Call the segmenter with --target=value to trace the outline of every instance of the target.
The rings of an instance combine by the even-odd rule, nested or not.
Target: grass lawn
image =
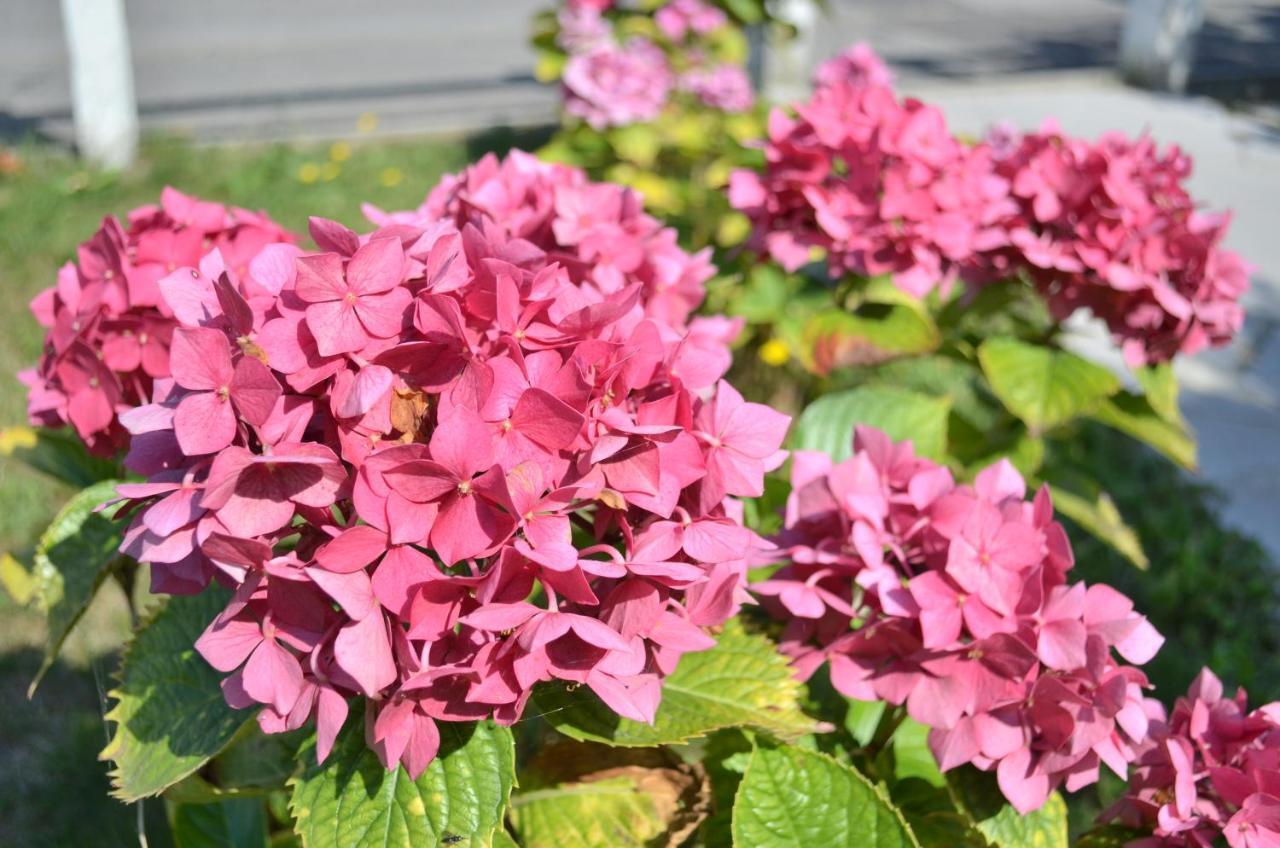
[[[26,308],[31,297],[54,282],[57,270],[108,214],[123,215],[132,207],[156,201],[165,184],[208,199],[266,211],[285,226],[304,234],[309,214],[332,218],[359,229],[369,228],[358,208],[363,200],[391,210],[416,206],[443,173],[456,170],[488,151],[539,145],[542,137],[495,130],[485,136],[299,145],[199,148],[178,139],[155,139],[145,144],[137,166],[122,174],[89,171],[66,153],[34,142],[13,148],[0,173],[0,292],[6,307],[0,315],[0,427],[25,422],[25,390],[12,375],[37,361],[44,333]],[[113,846],[136,845],[135,811],[107,797],[106,766],[94,759],[106,740],[100,703],[116,664],[113,654],[129,629],[123,599],[115,586],[107,586],[69,641],[63,657],[47,677],[33,701],[26,700],[26,687],[39,664],[45,629],[40,615],[17,607],[0,592],[0,786],[0,845],[58,848],[73,845]],[[0,459],[0,552],[25,553],[69,492],[15,463]]]

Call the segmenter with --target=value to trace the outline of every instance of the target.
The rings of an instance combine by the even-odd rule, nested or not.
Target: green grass
[[[122,215],[135,206],[156,201],[165,184],[213,200],[266,211],[283,224],[303,234],[310,214],[332,218],[357,228],[369,228],[358,208],[363,200],[391,210],[416,206],[443,172],[457,170],[488,150],[536,146],[542,139],[498,130],[480,137],[351,142],[345,151],[327,144],[200,147],[173,138],[146,142],[137,165],[125,173],[110,174],[88,170],[66,153],[33,143],[15,148],[22,166],[16,174],[0,175],[0,292],[6,307],[0,315],[0,427],[25,421],[25,391],[11,375],[36,362],[44,333],[25,307],[32,295],[53,284],[58,267],[73,256],[77,244],[91,235],[105,215]],[[67,493],[21,469],[2,464],[0,472],[0,550],[20,550],[31,542]]]

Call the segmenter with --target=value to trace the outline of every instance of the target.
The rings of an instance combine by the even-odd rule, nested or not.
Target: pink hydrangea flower
[[[674,41],[682,41],[688,36],[698,36],[705,35],[724,25],[728,19],[724,11],[702,0],[670,0],[655,11],[653,15],[655,23],[666,37]]]
[[[675,81],[664,52],[650,40],[635,37],[623,44],[604,42],[594,44],[584,52],[571,54],[564,69],[565,111],[570,115],[581,118],[596,129],[654,120],[666,104]]]
[[[1009,233],[1008,243],[975,257],[975,267],[965,273],[979,279],[992,279],[1017,271],[1037,282],[1059,317],[1086,308],[1108,325],[1132,365],[1165,361],[1178,353],[1190,353],[1229,342],[1244,322],[1240,299],[1248,288],[1248,267],[1239,256],[1222,248],[1230,216],[1200,212],[1184,186],[1191,169],[1190,159],[1174,146],[1161,153],[1150,138],[1131,140],[1112,132],[1093,143],[1065,136],[1050,122],[1039,132],[1015,137],[1004,131],[988,142],[995,173],[1008,182],[1016,212],[1000,224]]]
[[[893,74],[881,57],[865,42],[856,42],[839,55],[821,63],[815,71],[813,79],[815,88],[851,83],[857,85],[866,85],[887,87],[893,85]]]
[[[898,287],[920,296],[939,286],[948,286],[979,252],[1004,246],[1008,236],[999,224],[1012,210],[1008,182],[991,171],[988,151],[968,148],[950,134],[940,111],[915,100],[900,100],[884,84],[845,80],[818,88],[810,100],[797,106],[795,117],[776,109],[769,118],[765,172],[736,170],[730,182],[730,202],[750,217],[754,225],[753,244],[791,271],[806,263],[816,249],[824,254],[832,276],[892,274]]]
[[[110,455],[126,443],[128,436],[118,419],[120,412],[149,401],[155,380],[170,377],[169,349],[175,325],[174,311],[161,294],[165,286],[193,293],[208,285],[209,298],[215,298],[209,280],[193,269],[203,267],[213,278],[223,274],[254,291],[270,276],[270,248],[287,248],[295,238],[262,214],[201,201],[166,187],[159,206],[142,207],[129,213],[127,227],[107,217],[96,234],[78,248],[76,261],[60,269],[56,285],[39,293],[30,305],[38,321],[49,330],[40,364],[18,375],[29,391],[28,413],[31,423],[46,426],[72,425],[93,452]]]
[[[676,247],[673,233],[643,214],[635,194],[517,154],[502,162],[491,158],[444,182],[413,213],[371,213],[386,225],[364,235],[316,218],[311,230],[320,250],[285,262],[268,287],[218,280],[199,298],[174,285],[160,288],[175,319],[172,378],[123,419],[136,438],[126,464],[149,479],[120,490],[132,517],[122,550],[150,565],[155,591],[197,593],[213,579],[235,588],[234,598],[196,643],[200,654],[223,674],[228,704],[258,708],[261,728],[271,734],[315,723],[321,760],[348,719],[347,701],[363,697],[367,740],[384,764],[419,775],[438,753],[438,721],[518,720],[535,685],[551,680],[584,685],[622,717],[652,722],[667,676],[683,654],[715,644],[707,629],[724,622],[745,599],[746,553],[766,543],[744,527],[733,497],[760,493],[765,471],[780,462],[787,417],[742,399],[723,379],[734,322],[687,319],[711,266]]]
[[[1059,785],[1073,791],[1096,781],[1103,763],[1123,777],[1148,735],[1142,693],[1148,681],[1136,667],[1148,661],[1164,641],[1125,597],[1108,586],[1066,582],[1073,560],[1065,532],[1053,519],[1050,493],[1044,488],[1028,503],[1023,479],[1005,460],[981,472],[972,485],[957,485],[946,468],[914,455],[910,442],[895,444],[878,431],[858,428],[852,457],[834,465],[824,453],[796,452],[784,531],[775,539],[785,564],[768,579],[751,587],[771,612],[787,621],[781,643],[802,678],[829,661],[833,686],[848,697],[904,705],[909,715],[930,727],[929,743],[943,771],[968,763],[996,773],[1003,793],[1020,812],[1036,809]]]
[[[1133,844],[1153,848],[1197,848],[1218,844],[1223,837],[1231,848],[1272,848],[1280,843],[1280,702],[1249,710],[1244,689],[1227,699],[1221,681],[1205,668],[1169,714],[1154,700],[1145,704],[1150,718],[1150,738],[1141,746],[1126,795],[1101,816],[1153,834]]]
[[[702,103],[711,108],[729,112],[742,112],[750,109],[754,103],[754,93],[745,69],[737,65],[722,64],[707,68],[698,68],[688,71],[680,77],[679,87],[698,98]]]
[[[581,169],[541,161],[526,153],[514,151],[504,159],[489,155],[459,174],[446,176],[415,211],[388,213],[366,205],[365,212],[376,224],[406,223],[424,227],[445,218],[464,231],[469,224],[484,232],[496,226],[520,248],[539,252],[559,263],[576,283],[596,299],[641,285],[640,300],[646,314],[663,325],[683,330],[705,295],[705,282],[714,274],[709,248],[690,254],[678,246],[675,232],[644,212],[640,196],[630,189],[611,184],[591,183]],[[703,332],[696,335],[704,351],[713,344],[726,350],[736,332],[717,342]],[[715,381],[686,370],[684,379],[697,389]],[[440,240],[440,246],[453,245],[456,236]]]

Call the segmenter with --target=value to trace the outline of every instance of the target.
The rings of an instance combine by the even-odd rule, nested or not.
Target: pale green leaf
[[[115,762],[111,775],[115,796],[128,802],[157,794],[195,771],[227,745],[253,713],[231,709],[226,703],[220,687],[222,676],[195,652],[194,642],[214,616],[224,608],[230,595],[224,590],[212,586],[199,595],[172,597],[150,620],[141,626],[127,647],[119,675],[119,684],[109,695],[116,702],[105,718],[115,723],[113,737],[100,756]]]
[[[1024,814],[1014,809],[1002,795],[994,774],[967,767],[948,772],[947,781],[957,807],[973,822],[976,829],[996,848],[1068,848],[1068,821],[1066,804],[1058,793],[1052,793],[1044,805],[1037,810]]]
[[[1071,353],[1006,337],[985,340],[978,349],[979,360],[993,391],[1010,411],[1037,434],[1095,410],[1106,398],[1120,389],[1119,380],[1112,372]]]
[[[33,693],[44,675],[56,659],[67,636],[84,613],[115,562],[120,558],[118,549],[123,533],[123,524],[96,510],[102,503],[115,497],[118,480],[107,480],[95,484],[77,494],[60,510],[37,543],[33,563],[36,599],[46,612],[47,632],[44,660],[29,688],[29,695]]]
[[[1171,420],[1157,413],[1150,403],[1149,398],[1124,392],[1102,402],[1091,417],[1145,443],[1188,470],[1195,470],[1197,466],[1197,447],[1195,439],[1185,424],[1178,420]]]
[[[1140,569],[1145,570],[1149,567],[1149,562],[1136,533],[1123,519],[1110,496],[1103,492],[1093,501],[1053,485],[1051,492],[1054,505],[1057,511],[1118,552]]]
[[[644,848],[649,845],[678,845],[707,817],[712,799],[706,769],[686,763],[667,748],[622,748],[565,740],[540,747],[521,771],[521,791],[512,796],[509,818],[523,848]]]
[[[1142,388],[1145,396],[1152,409],[1162,418],[1174,424],[1182,424],[1183,420],[1179,407],[1179,388],[1172,364],[1165,363],[1132,369],[1134,374]]]
[[[631,776],[619,776],[582,783],[573,783],[517,794],[512,801],[511,818],[523,848],[643,848],[649,840],[663,832],[664,827],[653,800],[638,787]]]
[[[437,722],[442,740],[438,755],[416,781],[400,766],[388,773],[365,743],[363,723],[356,717],[349,721],[324,765],[317,765],[314,742],[304,745],[297,756],[305,764],[303,774],[294,780],[290,807],[304,848],[423,848],[442,845],[451,848],[479,848],[493,845],[515,778],[514,742],[510,730],[485,722],[472,724]]]
[[[802,687],[794,678],[792,669],[771,640],[761,635],[748,633],[738,619],[731,619],[717,637],[717,645],[706,651],[684,655],[673,673],[664,680],[662,700],[652,726],[620,717],[583,686],[571,691],[561,686],[545,686],[535,694],[536,710],[559,731],[573,738],[624,746],[649,746],[685,742],[724,727],[750,726],[782,738],[794,738],[814,730],[816,724],[799,709]]]
[[[835,369],[883,361],[903,354],[923,354],[936,348],[940,338],[937,328],[925,312],[912,306],[896,304],[866,303],[855,312],[827,310],[810,318],[801,333],[802,345],[799,352],[805,367],[823,375]]]
[[[920,848],[910,828],[885,794],[858,772],[822,754],[795,748],[761,748],[755,752],[737,792],[732,825],[734,844],[740,848]]]
[[[908,717],[904,719],[893,735],[894,774],[897,779],[918,778],[936,786],[944,785],[945,779],[939,769],[937,761],[928,745],[929,727]]]
[[[852,454],[852,439],[855,425],[862,424],[880,429],[896,440],[912,440],[917,454],[940,460],[945,456],[950,402],[946,397],[932,397],[903,389],[886,386],[865,386],[823,396],[804,409],[793,428],[792,448],[826,451],[838,462]]]

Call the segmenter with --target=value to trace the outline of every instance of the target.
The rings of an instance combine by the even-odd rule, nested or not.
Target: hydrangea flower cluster
[[[1036,283],[1059,319],[1085,307],[1107,324],[1131,364],[1153,363],[1228,342],[1244,323],[1240,299],[1248,287],[1248,266],[1222,245],[1230,218],[1198,211],[1185,186],[1191,161],[1175,147],[1162,153],[1148,137],[1131,140],[1112,132],[1095,143],[1067,137],[1053,126],[1023,136],[998,127],[982,144],[969,145],[952,136],[939,109],[913,100],[898,100],[890,88],[888,72],[865,44],[821,66],[815,78],[816,92],[792,114],[776,109],[769,122],[765,172],[736,171],[731,182],[731,202],[753,220],[753,244],[791,271],[810,261],[815,250],[824,253],[832,276],[892,274],[900,288],[919,296],[958,277],[978,286],[1019,275]]]
[[[372,222],[381,226],[400,224],[426,228],[449,219],[461,230],[470,224],[483,231],[499,228],[504,237],[535,248],[566,269],[576,284],[589,290],[596,299],[616,294],[636,283],[642,286],[640,302],[647,316],[682,332],[690,323],[690,315],[704,301],[706,281],[715,274],[710,247],[691,254],[679,247],[675,231],[644,212],[639,194],[612,183],[592,183],[581,169],[541,161],[531,154],[514,150],[502,160],[490,154],[458,174],[445,176],[416,210],[388,213],[366,204],[363,210]],[[741,324],[703,318],[693,322],[692,335],[703,344],[703,352],[717,361],[714,367],[727,368],[727,347]]]
[[[159,203],[130,211],[126,225],[109,216],[95,234],[77,249],[77,260],[60,268],[56,285],[35,296],[30,309],[48,332],[40,364],[18,375],[29,390],[28,412],[31,423],[44,426],[72,425],[82,440],[96,453],[111,454],[120,448],[128,436],[117,420],[120,412],[145,402],[151,396],[154,380],[169,377],[169,347],[175,319],[162,293],[189,288],[191,267],[199,266],[210,277],[225,272],[251,292],[264,292],[277,283],[280,265],[292,263],[294,237],[263,214],[203,201],[166,187]]]
[[[1102,816],[1153,833],[1151,837],[1130,844],[1138,848],[1208,848],[1224,837],[1231,848],[1273,848],[1280,845],[1280,701],[1249,711],[1246,693],[1239,689],[1234,698],[1226,698],[1221,680],[1205,668],[1168,715],[1157,701],[1148,701],[1151,717],[1149,738],[1142,748],[1131,775],[1128,793]]]
[[[586,50],[570,55],[564,69],[563,81],[565,93],[564,108],[568,114],[581,118],[596,129],[650,121],[658,117],[667,102],[676,79],[661,48],[648,39],[637,37],[622,43],[607,39],[593,43]]]
[[[943,771],[968,763],[996,772],[1002,792],[1020,812],[1038,808],[1058,785],[1074,790],[1097,781],[1101,763],[1123,776],[1149,731],[1142,693],[1148,682],[1140,670],[1117,661],[1112,652],[1138,666],[1151,658],[1164,641],[1127,598],[1108,586],[1066,582],[1074,560],[1065,532],[1055,520],[1047,488],[1025,501],[1025,481],[1005,459],[981,472],[972,485],[957,485],[948,469],[914,455],[910,442],[895,444],[879,431],[858,428],[852,457],[835,465],[825,454],[796,451],[784,531],[776,539],[786,563],[767,580],[752,585],[768,609],[787,620],[781,643],[803,678],[829,660],[833,686],[849,698],[905,704],[908,715],[930,727],[929,743]]]
[[[813,76],[813,83],[815,88],[851,83],[858,85],[890,86],[893,82],[893,75],[888,66],[874,50],[865,42],[857,42],[840,54],[819,64]]]
[[[671,0],[652,11],[655,40],[634,34],[621,41],[613,35],[613,22],[604,15],[614,7],[611,3],[568,2],[557,12],[558,32],[555,40],[567,57],[562,77],[565,111],[598,129],[656,120],[677,91],[688,95],[709,108],[732,112],[749,110],[755,101],[750,82],[742,65],[713,60],[703,41],[728,23],[726,12],[704,0]]]
[[[957,278],[962,266],[982,252],[1003,246],[1007,238],[999,223],[1014,211],[1006,181],[993,173],[989,149],[968,147],[952,136],[939,109],[914,100],[900,100],[886,84],[872,79],[877,75],[830,68],[821,75],[828,82],[816,89],[810,100],[796,107],[794,116],[778,108],[769,116],[765,171],[735,170],[730,182],[730,202],[753,221],[753,244],[791,271],[809,262],[816,249],[825,254],[831,276],[892,274],[898,287],[920,296]]]
[[[1059,317],[1085,307],[1107,324],[1131,364],[1165,361],[1177,353],[1191,353],[1228,342],[1242,326],[1244,313],[1239,301],[1248,287],[1248,268],[1238,255],[1222,248],[1230,216],[1201,213],[1183,185],[1191,172],[1191,160],[1175,146],[1161,152],[1147,136],[1134,140],[1110,132],[1094,143],[1065,136],[1051,122],[1039,132],[1018,137],[1005,134],[990,146],[996,173],[1007,182],[1018,212],[1003,224],[1009,235],[1008,248],[980,259],[981,273],[986,280],[1015,269],[1035,280]]]
[[[152,567],[160,592],[199,592],[213,579],[235,588],[233,599],[196,642],[201,656],[223,673],[225,698],[236,707],[260,707],[259,723],[267,733],[316,724],[322,761],[348,716],[348,698],[364,697],[367,739],[384,764],[419,775],[438,752],[437,720],[515,722],[540,680],[585,684],[622,717],[652,722],[666,675],[682,655],[714,644],[706,629],[727,620],[745,597],[746,552],[763,542],[743,526],[736,498],[760,495],[765,471],[778,463],[788,417],[742,398],[721,376],[728,366],[723,341],[682,322],[688,310],[657,282],[666,268],[699,266],[640,213],[633,194],[516,156],[501,163],[489,159],[441,186],[418,212],[389,216],[388,224],[362,236],[333,222],[312,219],[312,235],[321,251],[297,258],[279,289],[264,295],[229,277],[197,278],[196,296],[165,297],[176,317],[169,379],[152,402],[123,417],[136,436],[127,463],[150,479],[119,489],[134,513],[121,550]]]

